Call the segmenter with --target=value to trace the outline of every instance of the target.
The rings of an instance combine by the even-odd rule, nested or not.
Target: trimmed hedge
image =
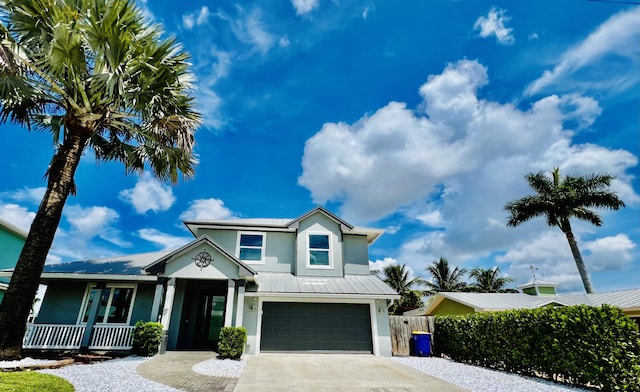
[[[133,332],[132,353],[136,355],[145,356],[152,356],[158,353],[159,347],[162,341],[163,331],[163,327],[161,323],[139,321],[135,323],[135,328]]]
[[[435,316],[434,354],[445,355],[456,361],[528,375],[532,375],[582,386],[588,386],[607,391],[640,391],[640,335],[637,324],[623,314],[619,308],[608,306],[596,307],[582,306],[554,307],[452,316]]]
[[[247,330],[243,327],[223,327],[220,332],[218,347],[218,353],[220,358],[225,359],[227,358],[232,359],[238,359],[242,356],[247,338]]]

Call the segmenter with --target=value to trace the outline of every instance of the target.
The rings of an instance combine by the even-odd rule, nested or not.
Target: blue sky
[[[573,0],[551,1],[341,1],[315,0],[218,2],[145,0],[138,3],[147,17],[164,25],[167,35],[175,35],[190,53],[199,88],[195,94],[205,121],[195,136],[200,163],[195,177],[172,187],[147,177],[125,176],[122,165],[97,163],[86,153],[76,175],[78,194],[69,199],[48,262],[52,263],[150,251],[182,245],[192,239],[180,221],[190,219],[245,217],[294,218],[321,204],[354,224],[387,229],[385,234],[370,248],[370,259],[376,269],[391,263],[407,264],[415,274],[424,275],[424,267],[441,256],[464,268],[497,266],[521,284],[531,279],[530,264],[539,278],[559,283],[561,292],[581,292],[581,283],[564,235],[538,219],[516,228],[505,228],[504,203],[530,193],[523,175],[559,166],[563,174],[613,173],[617,178],[613,187],[628,206],[617,212],[602,211],[605,225],[599,228],[574,221],[574,229],[597,292],[637,287],[640,277],[640,184],[637,177],[640,148],[640,7],[636,5]],[[5,123],[0,154],[5,169],[0,188],[0,217],[27,230],[44,190],[43,176],[52,154],[51,137]]]

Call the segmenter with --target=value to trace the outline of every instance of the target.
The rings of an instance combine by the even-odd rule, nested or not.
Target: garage
[[[294,351],[361,352],[372,353],[372,340],[369,304],[322,303],[269,302],[263,302],[262,329],[260,351]]]

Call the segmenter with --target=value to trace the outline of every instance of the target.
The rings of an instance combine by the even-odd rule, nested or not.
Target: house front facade
[[[21,229],[4,220],[0,219],[0,270],[7,269],[15,267],[17,261],[28,234]],[[9,279],[0,277],[0,303],[8,286]]]
[[[224,326],[244,326],[248,334],[245,352],[251,354],[266,352],[359,352],[385,356],[392,354],[386,301],[399,298],[398,294],[369,272],[368,247],[382,234],[381,230],[352,226],[321,206],[295,219],[249,219],[186,221],[186,225],[195,239],[177,250],[148,253],[46,266],[41,279],[48,287],[38,317],[25,336],[25,348],[75,348],[95,350],[127,347],[130,332],[137,320],[161,322],[166,334],[165,348],[169,350],[216,350],[220,329]]]

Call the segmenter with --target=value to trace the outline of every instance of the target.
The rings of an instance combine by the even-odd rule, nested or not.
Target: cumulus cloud
[[[510,17],[506,16],[506,10],[494,8],[492,8],[486,17],[482,16],[477,19],[474,25],[474,30],[479,30],[479,37],[486,38],[493,35],[500,44],[507,45],[514,44],[515,40],[512,34],[513,29],[505,27],[505,23],[509,21]]]
[[[618,177],[612,187],[628,205],[640,200],[632,185],[634,177],[629,170],[637,165],[637,157],[623,149],[615,150],[592,144],[578,144],[573,141],[577,129],[589,126],[600,112],[599,104],[592,98],[575,94],[543,97],[524,109],[509,103],[500,103],[479,98],[478,90],[489,82],[487,69],[476,61],[463,60],[446,67],[441,74],[430,76],[418,90],[423,99],[414,111],[401,102],[392,102],[353,123],[325,123],[317,133],[306,141],[299,184],[310,190],[314,203],[338,202],[343,217],[349,221],[367,223],[400,214],[425,224],[425,232],[404,243],[397,258],[415,269],[443,256],[456,265],[492,258],[525,237],[531,239],[549,230],[543,219],[533,221],[516,229],[505,227],[507,215],[503,209],[504,203],[532,193],[523,177],[526,173],[550,170],[558,166],[563,174],[579,175],[608,172]],[[579,281],[567,243],[547,251],[561,252],[566,268],[556,267],[550,272],[573,288]],[[520,273],[504,270],[517,278],[527,278],[524,268]],[[537,257],[542,257],[546,248],[541,247]],[[426,231],[430,227],[438,231]]]
[[[24,202],[28,202],[34,204],[39,205],[46,191],[46,187],[28,188],[26,187],[15,191],[5,192],[0,193],[0,197],[5,197],[17,201]]]
[[[305,15],[317,8],[318,8],[319,4],[319,0],[291,0],[291,2],[296,11],[296,15]]]
[[[24,232],[28,232],[30,228],[32,222],[35,216],[35,213],[30,211],[25,207],[13,203],[5,204],[0,202],[0,218],[6,222],[24,231]]]
[[[159,212],[166,211],[172,206],[176,199],[170,186],[163,184],[147,175],[138,180],[134,188],[124,190],[119,193],[119,198],[123,201],[132,205],[137,213],[144,214],[148,211]]]
[[[219,199],[212,198],[208,199],[198,199],[191,202],[188,209],[183,212],[180,216],[180,220],[205,220],[207,219],[212,220],[233,218],[234,214],[231,210],[224,206],[224,202]]]
[[[183,27],[188,30],[192,30],[196,26],[200,26],[206,24],[208,21],[210,13],[208,7],[203,6],[200,10],[192,13],[183,14],[182,19],[183,23]]]
[[[593,241],[586,242],[583,247],[588,253],[585,257],[585,263],[595,271],[612,270],[621,269],[629,265],[632,261],[632,251],[637,245],[625,234],[618,234],[614,236],[599,238]]]
[[[545,71],[541,77],[531,83],[527,88],[526,93],[530,95],[538,93],[551,86],[556,88],[569,86],[573,86],[577,83],[583,86],[583,90],[587,87],[605,88],[609,90],[617,90],[626,89],[636,85],[640,82],[640,75],[636,72],[628,72],[629,69],[636,69],[640,60],[640,48],[637,44],[640,40],[640,7],[634,7],[629,10],[620,12],[607,20],[593,32],[583,41],[561,54],[554,69]],[[625,72],[612,72],[612,62],[608,61],[613,59],[623,63]],[[591,79],[589,71],[598,72],[599,77]],[[603,79],[602,75],[606,72],[609,76]],[[580,71],[580,76],[576,75]]]
[[[141,229],[136,232],[137,236],[145,240],[153,243],[159,245],[163,249],[176,249],[188,243],[193,239],[189,237],[185,237],[175,236],[162,232],[156,229],[150,228],[145,229]]]
[[[119,218],[119,214],[114,210],[110,208],[101,206],[85,207],[74,205],[66,205],[64,216],[70,225],[69,234],[69,238],[73,241],[80,241],[85,242],[94,237],[98,237],[115,245],[123,247],[132,246],[129,242],[125,241],[120,238],[120,231],[114,228],[114,224],[118,222]]]

